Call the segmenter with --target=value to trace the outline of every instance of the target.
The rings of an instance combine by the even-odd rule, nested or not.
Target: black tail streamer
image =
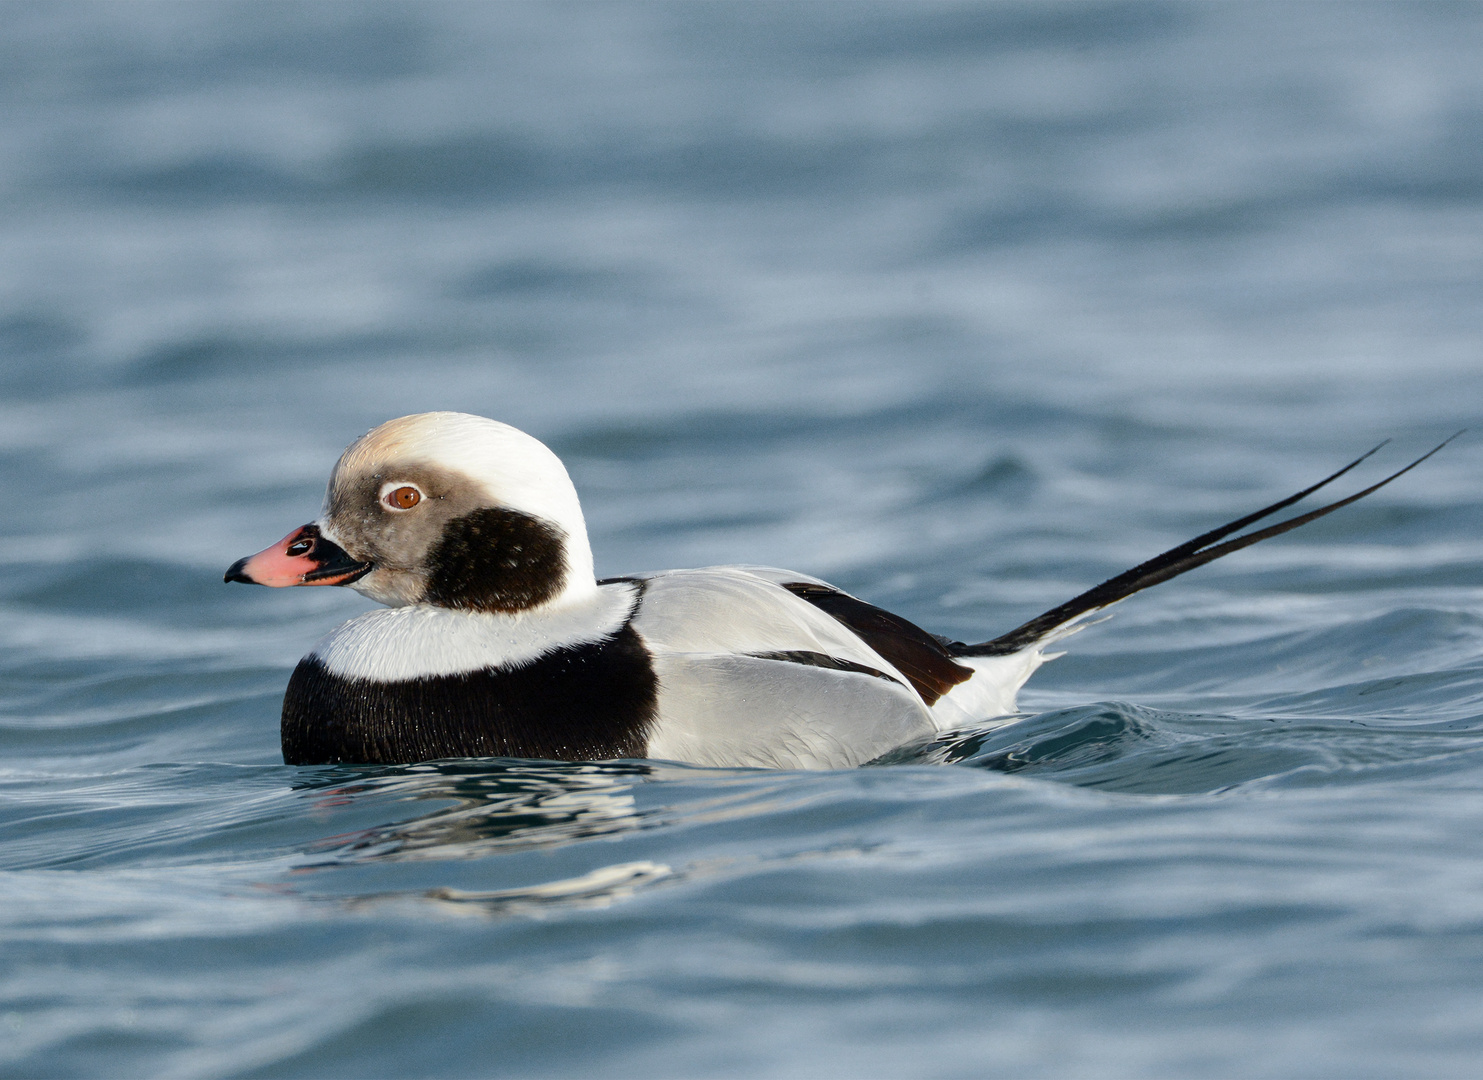
[[[1051,632],[1079,616],[1105,608],[1133,594],[1243,548],[1297,528],[1362,499],[1410,471],[1464,433],[1459,431],[1419,458],[1376,483],[1348,497],[1280,523],[1222,543],[1215,542],[1285,508],[1315,492],[1350,471],[1387,444],[1387,440],[1314,485],[1276,503],[1192,539],[1106,581],[997,638],[982,643],[949,647],[958,656],[985,656],[1013,654],[1038,642]]]

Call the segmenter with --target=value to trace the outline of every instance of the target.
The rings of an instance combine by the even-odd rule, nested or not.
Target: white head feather
[[[556,606],[591,596],[596,590],[593,557],[577,492],[561,459],[539,440],[509,425],[480,416],[455,412],[430,412],[406,416],[383,423],[353,443],[341,457],[329,482],[332,490],[339,475],[364,472],[397,461],[431,464],[462,474],[483,487],[490,505],[513,509],[558,526],[564,532],[568,574],[564,589],[550,604]]]

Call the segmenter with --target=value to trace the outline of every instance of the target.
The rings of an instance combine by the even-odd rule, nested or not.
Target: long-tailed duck
[[[1179,545],[1002,635],[974,645],[948,640],[804,574],[748,565],[688,569],[598,581],[577,493],[559,457],[533,437],[500,422],[462,413],[434,412],[390,420],[350,445],[333,469],[322,516],[263,551],[232,564],[225,580],[274,586],[346,585],[388,606],[351,619],[318,643],[289,680],[282,713],[282,752],[288,764],[410,762],[447,757],[496,756],[575,760],[652,757],[714,766],[828,768],[857,766],[905,744],[1013,712],[1018,689],[1048,656],[1044,650],[1090,615],[1138,591],[1355,502],[1409,470],[1430,454],[1346,499],[1234,539],[1225,538],[1313,493],[1358,465],[1369,453],[1310,488]]]

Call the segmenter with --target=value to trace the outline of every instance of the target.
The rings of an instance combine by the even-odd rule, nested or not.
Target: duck
[[[351,618],[317,642],[288,678],[281,715],[282,754],[287,765],[408,764],[438,759],[488,757],[581,761],[653,759],[724,768],[831,769],[858,767],[909,745],[1016,714],[1016,694],[1038,667],[1059,654],[1046,650],[1103,610],[1155,584],[1348,506],[1413,469],[1446,443],[1356,494],[1262,529],[1230,537],[1343,476],[1381,448],[1376,447],[1311,487],[1170,549],[997,637],[971,644],[937,635],[808,574],[761,566],[716,566],[598,579],[578,493],[560,458],[539,440],[505,423],[464,412],[430,412],[390,419],[350,444],[333,467],[320,517],[227,569],[224,581],[276,587],[344,586],[384,605]]]

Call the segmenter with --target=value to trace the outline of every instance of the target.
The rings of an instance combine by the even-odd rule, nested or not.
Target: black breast
[[[647,651],[632,628],[627,626],[604,642],[556,650],[524,666],[510,670],[494,669],[386,683],[334,675],[312,656],[300,662],[289,682],[282,713],[282,746],[285,762],[294,765],[334,763],[406,763],[448,757],[497,756],[574,760],[595,760],[645,756],[650,728],[656,714],[657,680]]]

